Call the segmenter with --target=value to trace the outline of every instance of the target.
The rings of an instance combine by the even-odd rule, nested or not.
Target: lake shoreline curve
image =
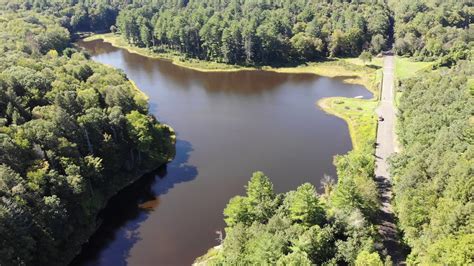
[[[365,104],[371,107],[369,111],[375,115],[375,107],[378,103],[381,79],[380,70],[381,61],[370,67],[353,58],[345,59],[336,59],[332,61],[312,62],[307,64],[294,67],[282,67],[274,68],[269,66],[259,67],[250,67],[231,65],[220,63],[210,62],[199,60],[195,64],[191,61],[181,61],[177,55],[162,53],[155,53],[146,48],[142,48],[130,45],[125,42],[121,36],[112,33],[94,34],[81,40],[85,42],[99,40],[108,43],[117,48],[127,50],[128,52],[154,59],[170,61],[173,65],[201,72],[227,72],[250,71],[267,71],[280,73],[297,74],[312,74],[325,77],[341,79],[344,83],[360,85],[364,87],[374,95],[371,99],[355,99],[343,97],[331,97],[321,99],[315,103],[320,109],[345,121],[348,127],[353,147],[357,147],[359,142],[365,141],[357,138],[358,132],[357,123],[348,115],[344,111],[337,108],[335,103],[343,99],[350,105]],[[144,95],[144,93],[131,81],[135,88]],[[214,64],[210,68],[209,63]],[[366,116],[370,114],[364,112]]]
[[[266,71],[291,74],[312,74],[332,78],[341,79],[343,83],[360,85],[364,87],[373,94],[371,99],[364,99],[341,97],[329,97],[318,100],[315,105],[329,115],[333,115],[345,121],[349,132],[353,148],[353,150],[361,149],[367,142],[375,140],[376,129],[377,121],[375,113],[375,109],[378,104],[379,86],[381,77],[378,73],[378,69],[354,63],[356,59],[336,59],[332,61],[314,62],[294,67],[287,67],[275,68],[267,66],[259,68],[255,67],[243,67],[216,63],[220,68],[208,68],[208,62],[200,61],[195,66],[196,63],[180,60],[179,57],[171,54],[162,54],[154,53],[148,49],[128,45],[120,36],[109,33],[107,34],[96,34],[81,40],[86,42],[98,40],[108,43],[117,48],[123,49],[129,52],[150,58],[160,60],[166,60],[177,66],[201,72],[227,72],[250,71]],[[208,262],[212,261],[213,257],[218,254],[221,246],[211,247],[203,256],[196,258],[194,265],[204,265]],[[131,81],[135,90],[146,97],[145,93],[139,89],[133,81]]]

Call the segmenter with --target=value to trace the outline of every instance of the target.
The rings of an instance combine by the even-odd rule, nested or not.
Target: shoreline
[[[313,74],[333,78],[340,78],[344,82],[348,84],[354,84],[363,86],[375,96],[379,94],[379,89],[376,83],[379,82],[376,70],[370,71],[370,67],[358,64],[354,64],[355,58],[337,58],[331,61],[310,62],[296,66],[286,67],[277,67],[265,66],[259,67],[232,65],[222,63],[193,59],[183,60],[179,58],[183,55],[168,53],[156,53],[146,48],[137,47],[126,43],[121,36],[111,33],[104,34],[95,34],[81,40],[87,42],[97,40],[101,40],[112,45],[112,46],[126,50],[131,53],[138,54],[150,58],[162,60],[166,60],[177,66],[201,72],[227,72],[250,71],[268,71],[280,73],[297,74]]]
[[[320,99],[315,104],[328,114],[333,115],[345,121],[347,125],[351,140],[354,149],[361,147],[363,143],[371,140],[375,140],[376,118],[374,118],[372,128],[366,123],[364,129],[360,127],[360,120],[366,120],[371,116],[375,117],[375,108],[379,102],[381,76],[380,72],[381,68],[377,69],[381,63],[381,61],[369,66],[362,64],[357,58],[337,59],[331,61],[313,62],[293,67],[280,67],[276,68],[268,66],[260,67],[249,67],[230,65],[193,59],[189,61],[184,61],[180,59],[178,54],[164,53],[155,53],[146,48],[137,47],[130,45],[123,40],[121,36],[111,33],[104,34],[95,34],[81,40],[87,42],[97,40],[101,40],[117,48],[124,49],[131,53],[138,54],[149,58],[161,60],[166,60],[177,66],[201,72],[227,72],[250,71],[269,71],[278,73],[297,74],[312,74],[325,77],[341,79],[344,83],[364,86],[373,95],[371,99],[360,99],[341,97],[333,97]],[[360,107],[360,115],[354,115],[354,106]],[[345,104],[345,109],[339,108],[337,101],[343,101]],[[133,87],[143,95],[148,98],[136,85],[132,81]]]
[[[355,64],[352,62],[359,60],[354,58],[348,59],[337,59],[333,61],[314,62],[294,67],[283,67],[279,68],[267,67],[236,67],[218,63],[194,61],[196,67],[192,62],[181,61],[178,55],[168,54],[160,54],[154,53],[146,48],[141,48],[132,46],[126,43],[120,36],[109,33],[93,35],[82,40],[86,42],[100,39],[118,48],[127,50],[128,52],[155,59],[166,60],[177,66],[202,72],[226,72],[249,71],[269,71],[278,73],[297,74],[312,74],[325,77],[341,79],[344,83],[360,85],[372,93],[372,99],[364,99],[341,97],[334,97],[322,98],[315,102],[315,105],[329,115],[332,115],[341,119],[346,123],[349,133],[352,145],[352,150],[357,150],[361,149],[376,138],[377,120],[375,109],[379,104],[381,75],[379,75],[379,69],[365,65]],[[212,260],[219,252],[221,246],[212,247],[204,254],[195,259],[193,265],[204,265]],[[134,89],[148,100],[148,97],[138,88],[134,82],[130,80]],[[210,63],[213,67],[209,68]]]
[[[377,118],[375,112],[375,110],[379,103],[378,99],[361,99],[341,97],[331,97],[327,98],[323,98],[317,101],[316,105],[327,114],[335,116],[345,121],[347,125],[352,144],[352,150],[357,150],[361,148],[369,142],[375,141],[377,126]]]
[[[169,144],[173,146],[173,149],[171,149],[171,153],[167,155],[164,162],[161,162],[155,166],[149,167],[140,170],[136,172],[122,174],[128,177],[126,181],[113,187],[114,191],[107,195],[105,195],[106,200],[105,200],[100,208],[100,212],[106,208],[109,204],[111,199],[117,195],[126,188],[132,185],[142,178],[146,175],[152,173],[161,167],[175,159],[176,153],[175,144],[176,146],[176,134],[173,128],[167,124],[161,123],[159,125],[168,129],[169,133]],[[90,239],[98,230],[102,224],[103,220],[97,219],[96,218],[96,222],[92,228],[88,228],[87,238],[82,237],[79,241],[81,244],[71,247],[65,249],[69,256],[67,260],[70,265],[78,256],[83,251],[83,247],[89,243]],[[134,84],[133,81],[129,80],[130,81]]]

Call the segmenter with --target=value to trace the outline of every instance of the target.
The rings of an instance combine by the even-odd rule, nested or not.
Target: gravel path
[[[378,231],[382,239],[382,244],[381,249],[388,255],[390,255],[395,265],[404,265],[405,254],[406,255],[400,243],[399,236],[391,203],[392,197],[392,193],[391,178],[389,174],[387,160],[390,155],[395,152],[395,130],[394,125],[395,121],[394,94],[394,56],[390,55],[384,56],[382,89],[381,94],[380,104],[376,111],[379,117],[383,117],[384,121],[379,121],[377,130],[376,163],[375,175],[381,203],[381,209],[378,217],[379,221]]]

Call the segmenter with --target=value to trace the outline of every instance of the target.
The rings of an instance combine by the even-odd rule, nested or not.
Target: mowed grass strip
[[[419,71],[422,71],[428,69],[432,66],[433,62],[422,62],[414,61],[410,58],[404,57],[395,56],[395,74],[397,79],[403,79],[412,77],[416,76]]]

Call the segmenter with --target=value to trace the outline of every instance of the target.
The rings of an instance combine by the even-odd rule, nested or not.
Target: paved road
[[[379,121],[377,130],[376,165],[375,173],[377,185],[381,202],[381,207],[379,215],[379,225],[378,229],[383,241],[381,249],[391,256],[395,265],[404,264],[405,255],[400,244],[391,203],[392,197],[391,178],[388,171],[387,159],[395,150],[395,132],[394,125],[395,121],[394,94],[394,57],[390,55],[384,56],[383,75],[383,79],[380,104],[376,111],[378,115],[384,118],[384,121]]]

